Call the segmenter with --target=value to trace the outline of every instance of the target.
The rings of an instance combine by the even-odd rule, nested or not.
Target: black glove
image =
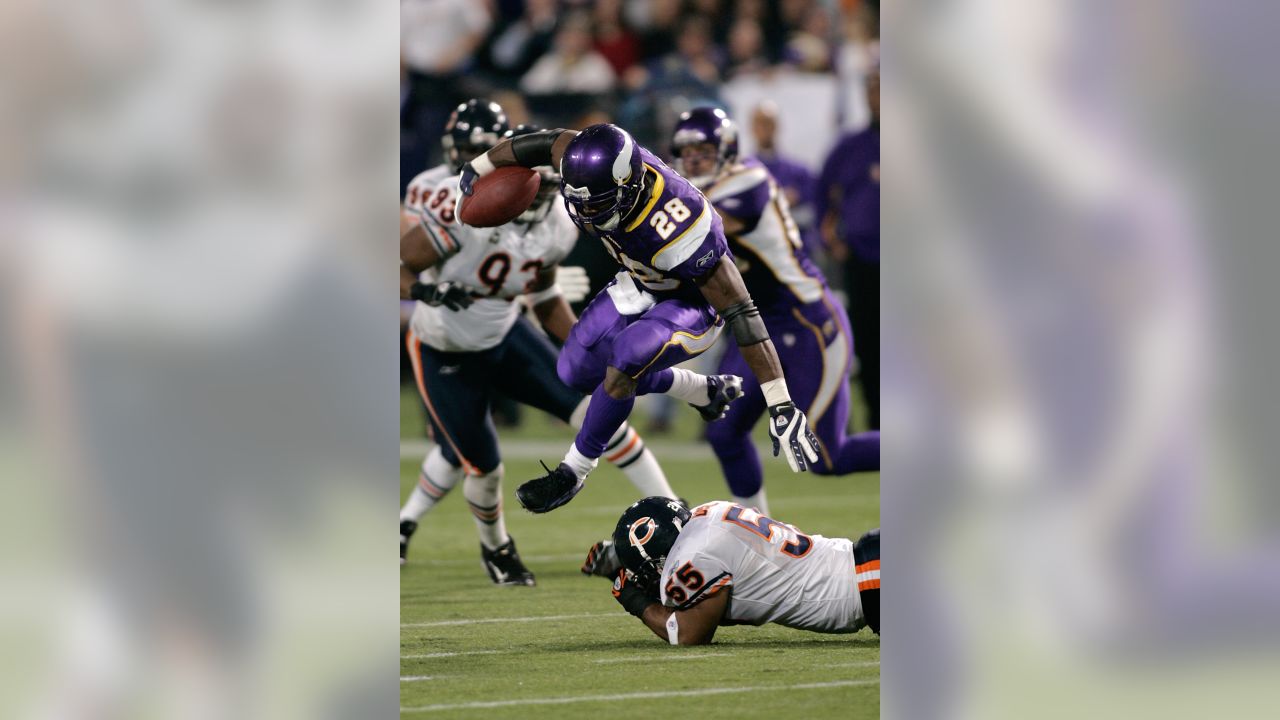
[[[597,542],[591,547],[581,568],[581,572],[586,575],[594,575],[608,578],[614,577],[622,567],[612,540],[604,540]]]
[[[638,618],[643,616],[645,609],[652,604],[656,604],[656,600],[638,586],[635,580],[635,576],[628,570],[622,569],[615,580],[612,591],[613,595],[627,612]]]
[[[465,288],[450,282],[435,284],[416,282],[411,286],[410,295],[412,299],[437,307],[442,305],[453,311],[459,311],[472,305],[473,299]]]
[[[817,439],[808,428],[806,416],[791,401],[769,407],[770,419],[769,433],[771,437],[774,457],[778,456],[784,444],[787,448],[786,459],[793,472],[805,472],[809,464],[815,463],[819,460]]]

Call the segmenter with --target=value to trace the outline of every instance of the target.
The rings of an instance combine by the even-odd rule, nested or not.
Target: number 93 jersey
[[[435,266],[423,273],[423,282],[448,282],[467,288],[474,300],[468,308],[458,311],[417,302],[410,322],[414,333],[428,346],[443,352],[473,352],[491,349],[504,339],[520,314],[514,299],[530,290],[540,271],[558,264],[567,256],[577,239],[577,231],[562,203],[554,202],[549,212],[539,221],[532,223],[512,222],[497,228],[476,228],[459,223],[454,216],[454,206],[458,191],[458,175],[447,177],[423,192],[416,208],[406,203],[406,212],[416,212],[430,242],[440,258]]]
[[[794,527],[761,515],[757,511],[724,501],[715,501],[696,507],[664,562],[660,588],[660,600],[665,606],[686,609],[727,588],[733,589],[725,617],[734,623],[758,625],[771,622],[798,629],[831,633],[852,633],[866,625],[857,584],[852,540],[804,534]]]

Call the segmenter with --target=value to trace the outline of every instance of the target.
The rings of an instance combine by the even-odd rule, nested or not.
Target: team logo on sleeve
[[[702,268],[711,263],[714,259],[714,249],[710,250],[703,256],[696,261],[696,268]]]

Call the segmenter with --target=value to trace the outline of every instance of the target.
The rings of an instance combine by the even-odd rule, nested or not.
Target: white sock
[[[585,479],[589,473],[598,465],[598,458],[590,458],[580,452],[575,443],[572,443],[564,458],[563,462],[570,467],[580,479]]]
[[[766,496],[765,490],[762,486],[759,491],[753,495],[748,497],[733,496],[734,503],[750,509],[756,509],[760,514],[768,516],[770,514]]]
[[[660,496],[671,498],[677,498],[654,455],[645,445],[643,440],[628,423],[624,423],[606,448],[604,458],[618,467],[641,493],[641,497]]]
[[[700,407],[708,405],[710,401],[708,395],[707,376],[681,368],[672,368],[673,378],[672,386],[664,394],[671,396]]]
[[[451,465],[444,457],[439,445],[433,447],[424,459],[417,484],[401,510],[399,521],[410,520],[416,522],[436,505],[449,491],[453,489],[464,474],[462,469]]]
[[[469,475],[464,482],[463,491],[475,520],[481,543],[489,550],[496,549],[509,541],[502,512],[501,482],[504,471],[503,465],[499,464],[492,472],[481,475]]]

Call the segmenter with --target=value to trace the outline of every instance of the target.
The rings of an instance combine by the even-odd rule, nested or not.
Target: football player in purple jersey
[[[848,435],[849,381],[853,349],[847,314],[830,292],[824,276],[809,257],[789,210],[788,200],[766,168],[757,159],[738,160],[738,128],[721,109],[708,107],[684,112],[674,128],[672,146],[675,168],[703,191],[721,217],[733,257],[751,296],[756,300],[769,335],[775,339],[783,366],[794,371],[790,388],[794,402],[806,412],[810,427],[815,431],[820,458],[810,466],[816,474],[835,475],[879,469],[879,432]],[[767,406],[760,385],[747,378],[743,398],[729,408],[725,419],[710,427],[707,433],[737,503],[769,512],[763,486],[763,471],[749,433]],[[744,374],[744,356],[730,346],[722,359],[719,372]]]
[[[720,218],[701,193],[619,127],[600,123],[582,131],[552,130],[518,137],[501,143],[464,166],[459,189],[471,195],[475,180],[505,165],[560,167],[562,179],[561,193],[572,220],[587,233],[599,238],[624,269],[584,310],[566,342],[556,369],[569,386],[593,394],[583,426],[561,464],[517,489],[517,499],[532,512],[548,512],[576,496],[615,431],[630,414],[636,394],[667,393],[699,406],[704,418],[717,419],[740,393],[739,378],[707,377],[672,367],[710,348],[724,325],[732,330],[745,364],[757,378],[770,412],[774,454],[783,453],[793,471],[800,472],[819,460],[818,446],[803,412],[792,402],[778,354],[728,249]]]

